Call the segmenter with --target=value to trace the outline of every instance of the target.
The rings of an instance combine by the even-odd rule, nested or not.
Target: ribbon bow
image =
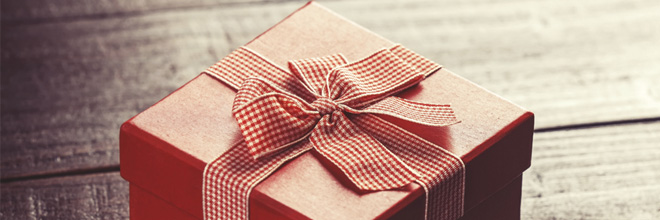
[[[435,126],[444,126],[458,122],[449,105],[424,104],[389,96],[422,81],[425,75],[386,48],[364,59],[347,65],[345,58],[341,55],[299,60],[289,62],[289,69],[301,82],[306,90],[315,100],[311,102],[286,91],[265,78],[250,78],[246,80],[235,98],[233,112],[244,137],[250,154],[256,159],[270,154],[308,138],[318,152],[342,170],[353,183],[361,190],[384,190],[402,187],[417,179],[418,175],[377,140],[354,124],[350,119],[350,114],[378,114],[389,115],[420,124]]]
[[[284,70],[257,53],[243,46],[210,68],[206,72],[238,90],[233,107],[233,112],[244,138],[206,166],[204,173],[204,219],[247,219],[249,195],[254,187],[284,163],[313,148],[335,165],[361,190],[384,190],[402,187],[414,181],[420,184],[426,192],[426,216],[431,219],[455,219],[463,215],[464,165],[460,159],[444,149],[376,116],[386,115],[428,126],[441,126],[450,125],[458,122],[449,105],[441,105],[421,103],[390,96],[418,83],[441,66],[426,59],[399,45],[388,49],[383,49],[364,59],[350,63],[341,55],[299,60],[289,62],[290,72]]]

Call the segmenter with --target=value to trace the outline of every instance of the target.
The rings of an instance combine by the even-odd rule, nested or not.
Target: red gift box
[[[170,205],[197,219],[202,219],[202,185],[203,171],[206,164],[224,152],[242,137],[231,111],[235,91],[208,74],[201,74],[153,106],[124,123],[120,135],[121,175],[131,183],[131,208],[138,209],[133,203],[144,204],[139,208],[146,212]],[[434,127],[420,126],[390,117],[382,117],[444,148],[461,157],[466,166],[464,206],[468,217],[473,209],[486,209],[504,202],[488,202],[493,195],[503,197],[499,191],[517,192],[517,198],[508,200],[518,208],[507,208],[509,214],[519,212],[520,176],[530,164],[533,127],[533,114],[442,68],[417,85],[402,92],[396,96],[427,103],[451,103],[461,123],[447,127]],[[280,216],[296,219],[382,219],[409,213],[423,213],[424,205],[414,201],[423,201],[424,193],[421,187],[413,182],[402,189],[367,193],[357,192],[315,153],[310,151],[287,163],[256,187],[250,196],[250,214],[252,218]],[[291,60],[341,53],[351,61],[364,57],[382,48],[392,48],[393,43],[359,26],[312,2],[306,5],[246,45],[246,46],[282,66]],[[131,216],[150,215],[131,210]],[[157,199],[164,203],[148,202]]]

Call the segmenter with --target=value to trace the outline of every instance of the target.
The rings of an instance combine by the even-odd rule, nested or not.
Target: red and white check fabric
[[[447,126],[458,122],[450,106],[415,102],[390,96],[420,82],[427,75],[439,69],[439,65],[400,46],[383,49],[366,58],[350,63],[341,55],[289,61],[290,73],[247,48],[240,48],[206,71],[233,87],[239,89],[234,102],[233,113],[245,139],[236,144],[228,151],[206,166],[204,177],[204,219],[248,219],[248,196],[253,187],[277,169],[281,164],[313,148],[338,167],[359,189],[369,191],[397,189],[415,181],[422,185],[427,194],[427,218],[432,219],[457,219],[463,212],[464,166],[460,159],[444,149],[376,116],[387,115],[428,126]]]

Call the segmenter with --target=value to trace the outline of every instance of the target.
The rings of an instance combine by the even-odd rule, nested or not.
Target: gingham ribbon
[[[290,72],[274,64],[255,52],[243,46],[210,68],[206,72],[238,90],[232,111],[245,138],[206,166],[204,177],[204,219],[247,219],[249,194],[253,188],[285,162],[313,148],[335,165],[361,190],[371,191],[396,189],[415,181],[422,186],[427,194],[426,215],[428,219],[458,219],[463,213],[464,166],[459,157],[375,115],[386,115],[427,126],[447,126],[458,122],[450,106],[415,102],[391,96],[418,83],[441,66],[401,46],[383,49],[361,60],[350,63],[341,55],[290,61],[289,66]]]

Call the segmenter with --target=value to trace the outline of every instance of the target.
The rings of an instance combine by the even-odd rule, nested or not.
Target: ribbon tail
[[[242,219],[247,220],[249,217],[249,195],[254,187],[287,161],[288,161],[311,149],[312,145],[305,141],[288,148],[282,152],[260,160],[254,160],[249,152],[245,142],[241,141],[233,146],[226,152],[210,163],[204,169],[203,196],[204,220],[211,220],[234,219]]]
[[[402,187],[414,181],[418,177],[417,173],[413,170],[375,139],[357,127],[345,116],[340,112],[335,112],[331,115],[325,115],[319,122],[309,137],[315,148],[318,152],[338,167],[359,189],[371,191],[393,189]]]
[[[345,108],[348,112],[356,114],[368,113],[386,115],[393,117],[428,126],[449,126],[460,122],[456,117],[453,110],[449,104],[431,104],[412,101],[397,97],[388,97],[363,109],[358,110],[349,108]]]
[[[427,219],[457,219],[463,215],[464,209],[465,167],[460,158],[443,148],[425,140],[424,139],[378,117],[370,114],[359,114],[351,118],[359,127],[385,145],[389,150],[400,158],[404,162],[419,173],[420,177],[416,182],[423,186],[427,194],[426,213]]]
[[[389,49],[390,51],[411,65],[426,76],[428,76],[432,74],[438,70],[442,68],[442,65],[438,64],[427,58],[421,55],[416,53],[409,49],[401,45],[397,45]]]
[[[267,58],[253,50],[243,46],[238,48],[217,63],[205,70],[205,72],[219,80],[235,90],[239,90],[242,84],[249,78],[259,77],[260,78],[267,78],[279,87],[288,89],[288,91],[306,100],[312,100],[314,97],[305,88],[296,77]]]

